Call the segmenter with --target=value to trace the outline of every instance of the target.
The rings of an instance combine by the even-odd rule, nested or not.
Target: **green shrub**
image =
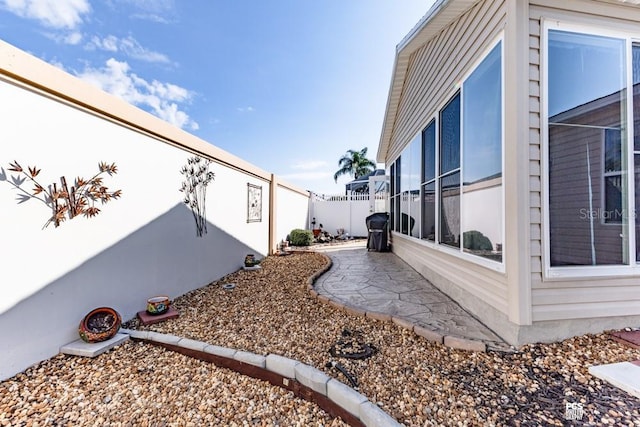
[[[291,231],[289,236],[290,244],[294,246],[309,246],[313,240],[313,233],[309,230],[295,229]]]

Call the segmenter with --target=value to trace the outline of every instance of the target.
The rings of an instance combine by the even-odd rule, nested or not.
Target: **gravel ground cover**
[[[343,427],[347,425],[340,420],[332,418],[314,404],[296,397],[290,392],[262,381],[148,344],[130,341],[94,359],[60,355],[42,363],[0,384],[0,426],[147,426],[151,427],[172,426],[306,426],[315,425]]]
[[[327,265],[327,258],[321,254],[310,252],[281,257],[267,257],[258,271],[239,271],[176,299],[172,304],[181,314],[179,318],[148,326],[141,326],[134,318],[126,327],[173,334],[259,354],[279,354],[312,365],[347,384],[349,380],[335,368],[325,366],[332,361],[339,362],[358,380],[360,392],[406,426],[457,425],[615,425],[640,426],[640,400],[587,374],[590,365],[640,359],[640,351],[617,343],[604,334],[579,336],[559,343],[527,345],[515,353],[473,353],[456,350],[425,340],[394,324],[349,315],[312,297],[306,286],[306,279]],[[3,413],[21,417],[39,410],[44,401],[52,417],[64,424],[68,413],[88,414],[90,410],[102,417],[117,415],[104,409],[115,402],[122,402],[121,408],[142,403],[131,412],[150,425],[184,425],[190,416],[195,424],[209,416],[227,420],[219,409],[245,405],[239,419],[229,418],[241,425],[341,425],[340,420],[330,420],[315,405],[297,400],[283,391],[285,397],[269,398],[278,391],[254,391],[256,380],[234,377],[226,395],[210,383],[223,383],[228,371],[139,343],[129,343],[92,361],[59,356],[0,384],[0,425]],[[335,358],[328,350],[344,336],[357,337],[377,350],[373,356],[362,360]],[[158,367],[170,377],[156,394],[145,391]],[[582,420],[566,421],[566,404],[581,404]],[[190,401],[191,390],[205,390]],[[231,292],[221,287],[228,283],[237,284]],[[93,375],[79,375],[84,365]],[[84,400],[92,410],[79,406]],[[97,390],[109,389],[109,395]],[[264,384],[258,388],[274,389]]]

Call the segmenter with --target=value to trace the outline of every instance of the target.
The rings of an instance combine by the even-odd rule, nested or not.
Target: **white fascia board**
[[[480,0],[437,0],[418,23],[396,47],[396,53],[392,76],[377,155],[377,162],[385,163],[387,153],[396,118],[398,105],[401,97],[411,54],[417,50]]]

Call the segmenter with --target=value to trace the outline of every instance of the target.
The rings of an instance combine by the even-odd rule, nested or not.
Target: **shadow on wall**
[[[211,223],[207,224],[208,233],[201,238],[197,238],[192,213],[184,204],[180,204],[58,279],[49,284],[0,315],[0,342],[4,343],[0,358],[0,380],[5,379],[40,361],[58,354],[60,346],[79,338],[77,328],[84,315],[94,308],[102,306],[114,307],[121,315],[124,321],[134,317],[138,311],[145,309],[147,298],[159,294],[169,295],[171,299],[207,284],[239,269],[247,253],[262,253],[259,249],[250,247]]]

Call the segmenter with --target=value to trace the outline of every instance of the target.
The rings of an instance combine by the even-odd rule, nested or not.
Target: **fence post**
[[[277,204],[277,194],[278,184],[276,175],[272,173],[270,182],[269,205],[269,227],[268,234],[269,232],[268,241],[268,254],[273,254],[276,252],[277,246],[276,238],[277,234],[277,217],[278,213]]]

